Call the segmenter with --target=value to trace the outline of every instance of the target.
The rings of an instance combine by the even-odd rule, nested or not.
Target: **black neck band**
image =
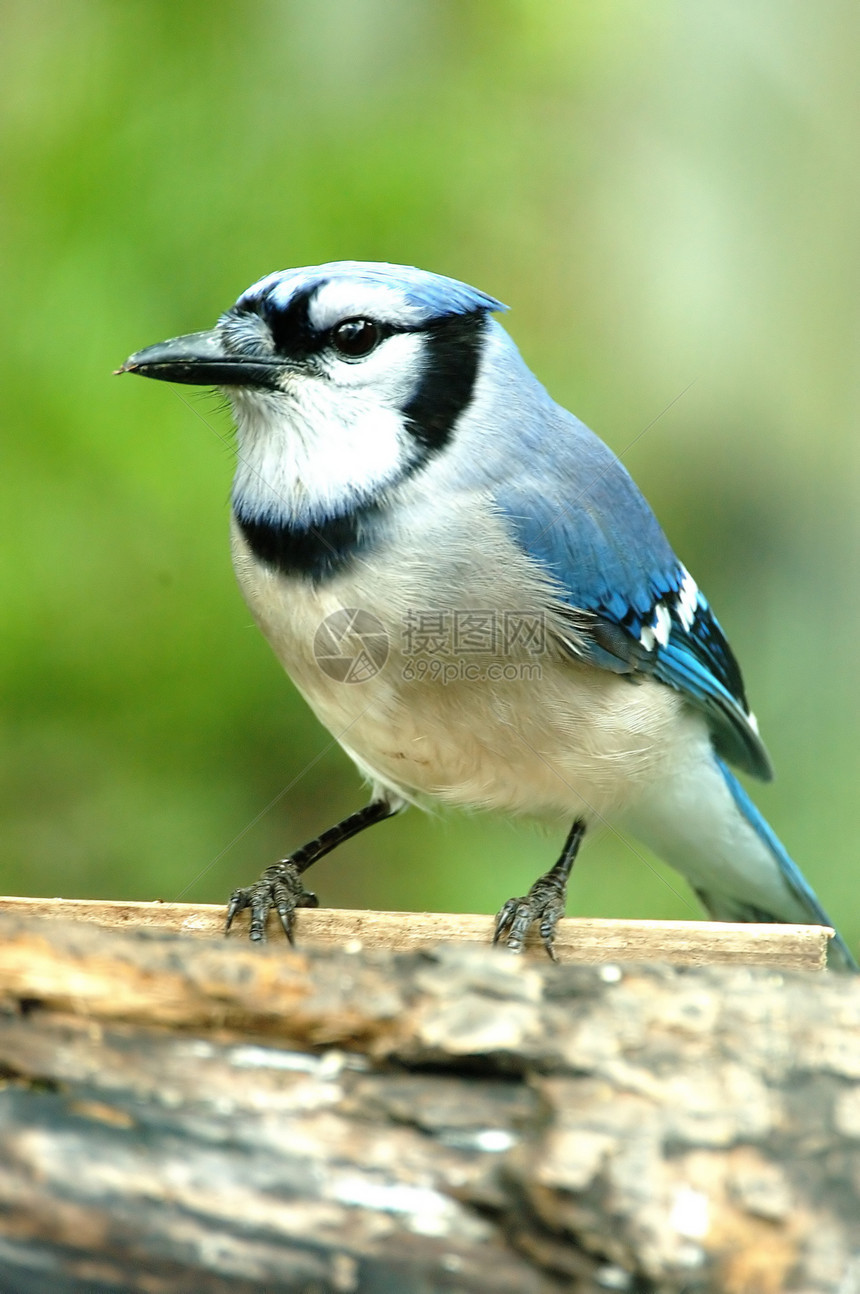
[[[238,527],[256,558],[284,575],[306,577],[318,582],[340,573],[369,543],[367,525],[379,510],[373,505],[367,505],[345,515],[332,517],[310,525],[301,525],[287,521],[246,517],[236,511]]]

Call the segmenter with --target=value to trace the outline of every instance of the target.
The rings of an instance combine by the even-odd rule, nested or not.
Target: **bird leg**
[[[585,833],[585,822],[577,818],[570,831],[560,857],[550,870],[538,878],[525,896],[509,899],[497,915],[493,943],[503,942],[508,949],[517,953],[522,953],[529,929],[535,922],[539,922],[539,932],[545,948],[552,961],[558,960],[553,947],[554,933],[558,921],[565,911],[567,883],[580,845]]]
[[[250,909],[250,938],[254,941],[264,941],[266,937],[266,921],[271,908],[275,908],[287,939],[293,944],[293,914],[298,907],[318,907],[317,895],[303,887],[302,874],[314,863],[344,842],[372,825],[394,815],[398,810],[385,800],[375,800],[330,828],[289,856],[266,868],[258,880],[251,885],[234,890],[228,903],[225,932],[229,931],[236,915],[246,908]]]

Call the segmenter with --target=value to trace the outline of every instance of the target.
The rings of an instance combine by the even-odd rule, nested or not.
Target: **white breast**
[[[648,679],[638,683],[572,660],[546,635],[544,651],[533,652],[525,642],[481,646],[480,630],[464,645],[455,636],[454,614],[480,612],[485,633],[492,618],[497,628],[509,617],[541,617],[547,595],[524,556],[521,571],[494,518],[471,511],[460,552],[448,539],[444,563],[430,541],[423,555],[412,553],[399,563],[383,556],[357,562],[348,577],[338,577],[316,588],[304,580],[286,579],[257,562],[237,529],[233,535],[234,566],[246,601],[274,651],[319,718],[368,778],[410,799],[435,798],[462,805],[545,815],[612,817],[635,801],[660,774],[669,733],[684,703],[676,692]],[[383,668],[358,682],[339,681],[322,667],[313,646],[322,622],[345,608],[359,608],[381,622],[390,650]],[[423,652],[409,628],[417,616],[447,615],[447,638]],[[483,556],[480,573],[473,559],[476,548]]]

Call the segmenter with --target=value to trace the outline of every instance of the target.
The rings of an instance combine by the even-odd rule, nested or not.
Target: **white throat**
[[[413,333],[390,336],[359,364],[332,357],[315,367],[284,368],[280,391],[266,391],[249,387],[225,388],[233,407],[238,433],[238,461],[233,490],[234,505],[244,516],[304,526],[350,512],[355,506],[374,499],[408,472],[417,455],[417,444],[405,425],[403,411],[421,379],[424,360],[423,340]]]
[[[367,391],[351,391],[347,400],[339,390],[336,403],[326,383],[303,377],[285,394],[241,388],[228,389],[237,425],[237,463],[233,486],[233,505],[243,516],[306,525],[350,512],[355,506],[374,498],[403,475],[412,457],[412,446],[399,412],[382,406]]]

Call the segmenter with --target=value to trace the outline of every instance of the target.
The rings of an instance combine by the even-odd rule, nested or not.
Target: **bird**
[[[602,824],[633,836],[684,876],[713,921],[832,924],[806,879],[729,766],[766,782],[773,772],[735,657],[705,596],[678,557],[624,465],[601,439],[550,397],[497,317],[507,306],[462,281],[410,266],[345,260],[269,273],[243,292],[211,329],[157,343],[131,355],[117,372],[218,389],[230,403],[238,437],[231,500],[231,543],[234,572],[251,614],[298,690],[370,784],[370,802],[231,894],[225,928],[248,908],[250,938],[262,940],[273,909],[291,943],[295,909],[319,904],[304,882],[307,869],[342,842],[414,805],[489,809],[570,826],[561,854],[524,894],[504,901],[496,918],[493,941],[521,953],[534,927],[550,956],[582,837]],[[858,969],[839,933],[829,942],[831,967]]]

